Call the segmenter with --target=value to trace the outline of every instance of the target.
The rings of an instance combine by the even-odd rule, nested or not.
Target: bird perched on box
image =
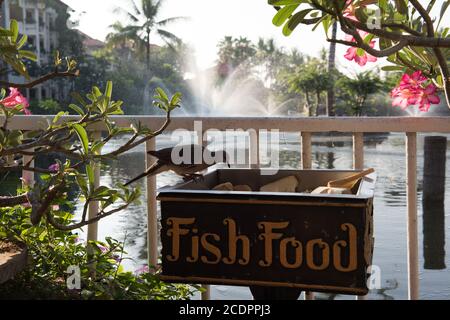
[[[224,161],[230,167],[228,160],[228,154],[224,151],[212,151],[198,144],[190,144],[192,145],[177,146],[154,151],[148,151],[149,154],[155,157],[158,160],[153,164],[144,172],[126,183],[125,187],[147,176],[152,176],[167,171],[172,171],[188,180],[201,176],[198,172],[202,171],[213,165]]]

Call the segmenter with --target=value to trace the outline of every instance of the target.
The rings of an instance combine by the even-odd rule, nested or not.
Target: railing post
[[[360,170],[364,169],[364,139],[363,141],[364,136],[363,133],[359,132],[355,132],[354,134],[353,132],[353,169],[356,170]],[[367,300],[367,295],[362,295],[360,296],[356,296],[356,300]]]
[[[302,132],[301,135],[301,147],[302,145],[301,155],[302,169],[311,169],[312,167],[311,146],[311,133],[309,132]],[[314,300],[315,298],[314,292],[305,291],[305,300]]]
[[[202,300],[210,300],[211,298],[211,289],[209,285],[202,285],[202,288],[206,291],[202,292],[201,297]],[[203,146],[205,145],[204,136],[205,133],[201,130],[196,130],[195,133],[197,140],[197,144]],[[206,141],[206,136],[205,139]]]
[[[156,182],[156,176],[154,175],[152,176],[147,176],[146,180],[147,194],[147,239],[148,261],[149,267],[157,267],[158,261],[158,232],[157,209],[156,191],[157,187]],[[156,137],[147,141],[145,150],[146,154],[146,167],[151,166],[155,161],[154,157],[147,153],[149,151],[154,151],[156,148]]]
[[[417,214],[417,136],[417,132],[408,132],[406,135],[406,146],[407,190],[407,240],[408,246],[407,250],[408,266],[408,299],[413,300],[419,299],[419,273],[418,250],[418,237]]]
[[[353,167],[355,170],[359,170],[364,169],[364,150],[363,152],[364,146],[363,133],[357,132],[353,134]]]
[[[248,130],[249,134],[249,158],[250,168],[258,168],[260,163],[259,154],[259,130],[251,129]]]
[[[311,152],[311,133],[309,132],[303,132],[301,133],[302,141],[302,149],[301,154],[302,168],[305,169],[311,169],[312,167]]]
[[[87,232],[87,241],[98,241],[98,222],[88,225]],[[88,215],[89,219],[95,218],[99,212],[99,205],[98,201],[91,201],[89,205]],[[101,168],[99,164],[94,164],[94,189],[97,189],[100,185],[100,172]],[[94,132],[92,137],[96,140],[101,138],[101,132]]]

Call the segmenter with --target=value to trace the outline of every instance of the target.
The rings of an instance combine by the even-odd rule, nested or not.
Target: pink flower
[[[21,94],[17,88],[11,88],[13,87],[9,88],[10,91],[9,96],[0,101],[0,104],[8,108],[13,108],[19,105],[22,105],[24,113],[29,116],[32,113],[28,110],[29,104],[29,103],[27,99]]]
[[[52,205],[52,209],[53,211],[57,211],[60,210],[60,206],[58,205]]]
[[[107,247],[103,246],[104,245],[97,244],[98,250],[99,248],[102,253],[107,253],[109,251]]]
[[[60,167],[58,163],[57,163],[50,165],[48,168],[50,171],[57,172],[60,170]]]
[[[149,265],[144,265],[139,268],[135,270],[135,272],[137,275],[145,273],[149,273],[150,271],[149,267],[147,266]]]
[[[419,108],[420,112],[421,111],[427,112],[432,104],[439,104],[440,102],[440,97],[436,95],[437,87],[433,84],[429,84],[425,89],[420,92],[420,96],[418,100]]]
[[[418,98],[418,90],[404,89],[399,88],[401,87],[397,87],[393,89],[391,93],[391,97],[393,98],[392,105],[401,107],[402,109],[406,109],[409,105],[413,105],[417,104]]]
[[[367,62],[376,62],[377,58],[365,52],[360,56],[357,54],[358,48],[354,47],[350,47],[344,56],[347,60],[351,61],[353,60],[361,66],[365,66]],[[355,38],[351,35],[347,35],[346,37],[346,41],[355,42],[356,42]],[[360,36],[364,39],[368,34],[369,33],[363,31],[359,31]],[[374,48],[375,46],[375,40],[370,41],[370,47]]]
[[[440,104],[440,98],[436,93],[438,88],[433,84],[431,83],[425,86],[428,80],[420,70],[410,75],[405,73],[402,77],[398,86],[392,90],[391,95],[393,99],[392,104],[394,106],[398,106],[404,109],[412,105],[418,105],[420,111],[427,112],[432,104]]]
[[[415,71],[411,76],[406,73],[402,76],[399,87],[403,89],[414,89],[421,88],[421,85],[428,80],[422,73],[422,71],[418,70],[419,71]]]

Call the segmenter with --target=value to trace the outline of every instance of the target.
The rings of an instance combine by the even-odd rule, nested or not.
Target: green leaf
[[[170,103],[172,108],[179,107],[180,104],[182,100],[182,94],[180,92],[176,92],[173,96]]]
[[[37,61],[37,57],[36,54],[30,51],[26,50],[19,50],[18,52],[21,57],[33,61]]]
[[[291,16],[294,11],[298,8],[299,4],[295,4],[293,5],[289,5],[285,6],[277,12],[272,21],[272,22],[274,25],[279,27],[283,25],[287,19]]]
[[[95,163],[91,162],[90,163],[86,165],[86,173],[88,178],[89,184],[89,189],[91,192],[91,194],[93,189],[94,191],[95,179],[94,170],[93,168],[94,164]]]
[[[169,103],[169,99],[166,93],[165,92],[162,88],[159,87],[155,89],[158,95],[159,95],[158,99],[159,98],[164,101],[164,102]]]
[[[88,192],[88,188],[86,182],[86,180],[81,175],[77,175],[76,177],[77,183],[81,190],[83,194],[83,195],[87,196]]]
[[[86,107],[88,104],[80,94],[76,92],[72,92],[71,95],[74,99],[84,107]]]
[[[23,47],[26,43],[28,38],[27,35],[23,35],[17,44],[17,49],[19,49]]]
[[[74,104],[70,104],[69,107],[71,109],[80,115],[83,116],[85,115],[85,113],[82,108],[81,109],[78,105]]]
[[[93,192],[91,196],[95,198],[104,196],[108,196],[112,193],[110,191],[114,192],[114,190],[112,190],[105,186],[100,186]]]
[[[16,44],[19,33],[19,31],[18,22],[16,20],[12,19],[10,23],[10,29],[12,34],[11,37],[11,41]]]
[[[305,9],[294,14],[288,21],[285,25],[283,29],[283,33],[285,36],[289,36],[293,31],[304,19],[313,9]]]
[[[437,26],[436,30],[439,27],[442,20],[450,4],[450,1],[444,1],[444,2],[441,7],[440,16]]]
[[[106,86],[105,95],[108,99],[111,99],[112,95],[113,84],[112,81],[108,81]]]
[[[403,71],[404,69],[404,67],[400,66],[383,66],[381,69],[381,70],[389,72],[399,71]]]
[[[431,0],[428,5],[427,8],[427,12],[430,13],[432,9],[433,8],[436,1],[437,0]]]
[[[88,155],[87,154],[89,153],[89,141],[88,136],[86,131],[81,125],[77,124],[74,124],[72,125],[78,136],[83,148],[84,154]]]
[[[408,7],[405,1],[406,0],[395,0],[396,9],[400,14],[405,15],[408,13]]]
[[[52,122],[54,124],[56,124],[62,116],[66,115],[67,113],[63,111],[60,111],[54,118]]]

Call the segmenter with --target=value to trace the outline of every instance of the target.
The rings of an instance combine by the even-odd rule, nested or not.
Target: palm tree
[[[187,18],[183,17],[174,17],[158,20],[161,7],[165,0],[140,0],[140,4],[135,0],[129,0],[130,4],[131,10],[127,10],[121,7],[116,9],[116,12],[123,13],[127,16],[131,23],[125,26],[118,22],[112,25],[113,32],[108,36],[108,40],[113,43],[122,44],[131,41],[138,47],[145,47],[146,53],[146,61],[147,69],[150,69],[150,41],[152,33],[155,32],[170,46],[174,43],[180,43],[181,41],[176,35],[162,28],[169,24]]]

